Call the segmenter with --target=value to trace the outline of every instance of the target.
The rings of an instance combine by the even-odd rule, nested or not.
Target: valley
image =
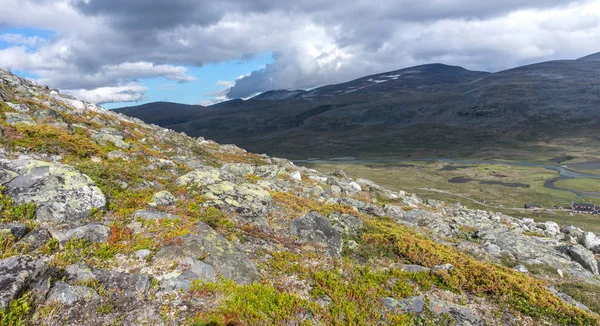
[[[592,170],[596,165],[581,162],[569,164],[563,161],[564,166],[549,162],[506,161],[461,159],[440,159],[321,160],[299,161],[298,164],[324,172],[336,169],[343,170],[353,177],[367,178],[395,190],[404,190],[428,198],[442,200],[448,203],[460,203],[470,208],[500,211],[506,214],[533,218],[537,221],[555,221],[562,225],[572,225],[600,232],[600,217],[593,215],[570,214],[571,202],[584,202],[597,203],[600,182],[598,170]],[[524,208],[525,204],[534,204],[541,207],[535,210]],[[579,169],[583,166],[589,170]]]

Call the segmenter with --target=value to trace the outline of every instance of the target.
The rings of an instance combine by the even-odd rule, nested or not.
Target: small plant
[[[261,179],[260,177],[253,174],[247,174],[246,176],[246,180],[250,183],[256,184]]]
[[[8,308],[0,310],[0,326],[16,326],[27,325],[27,320],[32,310],[32,295],[29,293],[25,293],[17,299],[12,301],[8,307]]]

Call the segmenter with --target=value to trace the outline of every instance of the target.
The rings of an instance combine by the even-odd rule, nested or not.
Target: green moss
[[[6,137],[9,146],[13,148],[25,148],[31,151],[48,153],[53,154],[70,154],[79,157],[89,157],[103,152],[103,149],[87,136],[67,131],[62,129],[47,125],[34,125],[20,124],[14,127],[16,134],[10,133],[11,137]]]
[[[36,217],[36,213],[37,207],[34,203],[30,203],[18,204],[7,195],[4,192],[4,187],[0,186],[0,223],[19,222],[26,222],[34,220]]]
[[[246,180],[251,183],[254,184],[255,184],[261,179],[260,177],[253,174],[249,174],[247,175],[246,176]]]
[[[8,307],[8,308],[0,310],[0,326],[19,326],[28,324],[27,320],[33,309],[32,304],[32,295],[29,293],[25,293],[17,299],[12,301]]]
[[[311,305],[306,301],[293,294],[277,290],[268,284],[236,285],[233,281],[225,280],[215,283],[206,283],[199,281],[194,281],[191,288],[191,292],[202,296],[219,294],[226,296],[216,310],[209,313],[202,313],[188,323],[192,325],[226,325],[233,324],[256,325],[275,325],[300,324],[303,312],[311,310]]]

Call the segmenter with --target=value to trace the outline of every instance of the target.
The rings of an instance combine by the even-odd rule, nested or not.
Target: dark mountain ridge
[[[254,151],[293,158],[347,156],[440,156],[473,155],[499,147],[526,148],[543,142],[596,141],[597,122],[600,118],[600,53],[574,60],[551,61],[528,65],[494,73],[471,71],[460,67],[441,64],[429,64],[367,76],[344,83],[324,86],[308,91],[269,91],[248,100],[235,100],[207,107],[194,106],[190,107],[159,103],[116,110],[122,113],[194,136],[210,137],[221,142],[235,143]]]

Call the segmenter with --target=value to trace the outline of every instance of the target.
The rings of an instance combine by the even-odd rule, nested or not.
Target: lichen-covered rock
[[[306,240],[327,244],[328,252],[332,257],[340,257],[341,251],[341,236],[338,230],[335,229],[330,223],[328,219],[315,212],[310,212],[304,216],[293,221],[290,226],[290,233],[293,235]]]
[[[328,219],[333,227],[341,234],[353,235],[357,234],[364,224],[361,218],[349,214],[345,214],[337,212],[333,212],[327,216]]]
[[[97,292],[92,289],[88,287],[82,286],[72,286],[67,283],[58,280],[50,291],[46,300],[49,302],[55,302],[69,306],[74,304],[78,302],[92,302],[99,301],[100,297]]]
[[[161,206],[167,206],[174,205],[176,200],[176,198],[168,191],[163,190],[163,191],[158,192],[153,195],[153,204]]]
[[[595,258],[593,253],[581,245],[569,245],[566,250],[567,254],[576,262],[586,269],[593,273],[594,275],[598,275],[598,264]]]
[[[227,211],[234,212],[240,216],[249,218],[249,221],[256,225],[260,226],[267,225],[263,217],[267,215],[272,204],[272,198],[269,192],[257,185],[249,183],[236,184],[229,181],[225,181],[207,186],[203,193],[207,200],[205,206],[213,206]]]
[[[6,170],[15,172],[19,175],[4,184],[8,195],[18,203],[25,203],[32,202],[39,206],[35,214],[39,220],[59,222],[80,220],[88,217],[92,210],[105,207],[106,199],[102,192],[88,176],[67,165],[46,162],[28,159],[18,160],[0,160],[0,165]]]
[[[181,262],[189,258],[197,259],[199,257],[205,257],[200,261],[211,266],[217,274],[232,280],[239,284],[249,284],[257,280],[259,276],[255,266],[243,253],[214,230],[206,224],[200,223],[196,230],[197,234],[186,235],[176,239],[175,243],[179,244],[161,248],[155,258],[156,263],[172,264],[172,262]]]
[[[31,116],[24,114],[20,113],[8,112],[4,112],[6,124],[7,123],[12,125],[19,124],[35,124],[35,123]]]
[[[221,168],[222,171],[225,171],[235,176],[242,177],[244,177],[249,174],[253,174],[255,170],[255,169],[252,165],[245,163],[226,163],[228,164],[224,164]]]
[[[147,276],[139,274],[131,274],[105,270],[79,263],[79,264],[70,265],[65,268],[65,273],[69,282],[85,282],[91,279],[97,280],[101,284],[108,290],[114,290],[113,292],[117,294],[121,293],[126,297],[143,297],[148,291],[150,282]]]
[[[12,300],[16,299],[19,295],[37,281],[46,273],[48,266],[46,263],[40,260],[36,260],[29,256],[15,256],[0,260],[0,310],[6,308]]]
[[[120,131],[113,128],[103,128],[99,131],[92,135],[92,138],[96,140],[99,144],[106,145],[107,143],[111,143],[118,147],[122,149],[128,149],[132,146],[124,141],[125,135]]]
[[[203,187],[211,185],[220,182],[224,180],[223,172],[221,170],[207,166],[203,166],[195,170],[184,175],[177,179],[177,184],[181,186],[190,186]]]
[[[35,250],[47,244],[52,238],[50,234],[47,230],[43,229],[38,229],[30,232],[23,237],[19,242],[20,245],[24,245],[31,251]]]

